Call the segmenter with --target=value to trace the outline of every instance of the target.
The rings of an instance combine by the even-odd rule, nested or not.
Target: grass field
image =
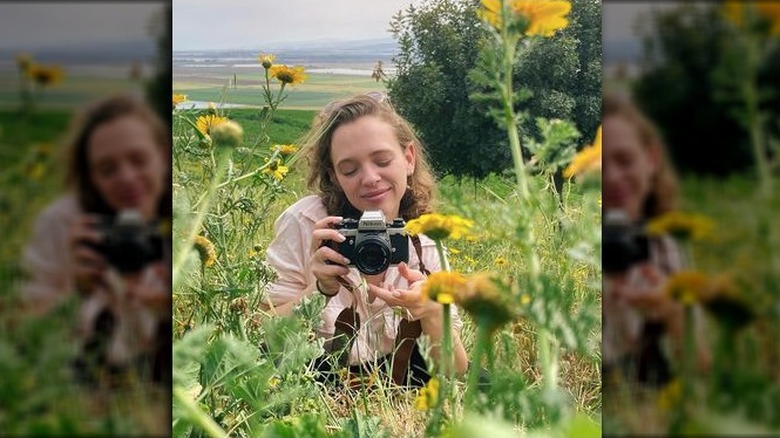
[[[262,69],[259,64],[257,69],[195,68],[177,68],[174,72],[174,93],[186,94],[190,100],[204,102],[225,103],[258,106],[261,101],[261,85],[264,80]],[[303,84],[289,89],[289,94],[282,107],[286,109],[319,109],[332,100],[376,90],[385,91],[384,83],[373,80],[369,75],[360,76],[320,73],[311,73]],[[236,87],[232,85],[234,72],[236,76]],[[187,108],[186,102],[181,108]]]

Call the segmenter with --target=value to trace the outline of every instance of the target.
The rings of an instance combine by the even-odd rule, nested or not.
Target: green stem
[[[200,410],[187,393],[180,386],[174,386],[172,391],[174,399],[184,411],[191,422],[202,429],[208,436],[215,438],[225,438],[229,436],[213,419]]]
[[[490,347],[490,342],[491,332],[486,323],[482,323],[478,325],[477,337],[474,356],[469,366],[469,371],[466,390],[465,403],[466,409],[473,409],[479,390],[479,376],[481,368],[482,358],[484,354]]]
[[[450,271],[450,268],[447,256],[442,243],[441,244],[441,240],[435,240],[437,251],[438,252],[443,272],[444,271]]]
[[[542,371],[543,387],[545,391],[554,392],[557,387],[557,356],[553,344],[552,334],[545,328],[540,328],[537,338]]]

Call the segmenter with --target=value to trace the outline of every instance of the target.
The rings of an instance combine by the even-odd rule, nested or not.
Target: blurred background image
[[[5,436],[57,435],[146,436],[170,434],[170,383],[151,382],[135,371],[118,373],[113,369],[88,374],[77,364],[85,346],[79,341],[80,321],[88,301],[83,288],[63,289],[64,300],[45,312],[30,311],[22,292],[37,272],[29,272],[25,253],[34,239],[43,261],[62,260],[70,246],[55,229],[67,230],[69,217],[49,215],[50,228],[41,231],[41,213],[67,195],[66,177],[69,171],[69,147],[77,143],[76,132],[96,132],[116,119],[102,109],[111,108],[117,114],[141,114],[155,126],[160,149],[154,149],[153,142],[141,146],[160,151],[160,187],[170,187],[167,143],[170,137],[171,42],[171,4],[166,1],[123,2],[0,2],[0,227],[6,236],[0,251],[0,372],[3,390],[0,396],[0,429]],[[110,125],[123,129],[139,129],[138,134],[115,137],[136,139],[153,132],[137,124],[140,115],[131,123]],[[170,321],[170,302],[144,316]],[[89,118],[97,120],[93,131],[84,128]],[[52,270],[70,267],[65,261]],[[85,145],[96,140],[87,133]],[[120,353],[132,350],[120,344]],[[157,285],[166,290],[166,280]],[[115,143],[109,136],[102,142]],[[100,332],[98,324],[89,330]]]
[[[780,197],[777,170],[780,136],[780,3],[763,1],[715,2],[602,2],[603,35],[603,207],[604,211],[603,380],[603,429],[605,436],[644,434],[777,435],[780,430],[780,341],[780,221]]]

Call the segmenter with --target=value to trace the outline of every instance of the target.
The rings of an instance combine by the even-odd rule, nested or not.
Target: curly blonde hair
[[[384,94],[371,93],[354,96],[348,99],[335,101],[326,106],[317,116],[310,131],[303,142],[307,152],[306,157],[309,163],[308,188],[319,195],[329,214],[355,218],[362,214],[348,200],[345,194],[336,183],[331,155],[331,143],[334,132],[340,127],[366,116],[374,116],[387,123],[392,127],[401,148],[404,152],[410,143],[415,145],[416,149],[414,170],[407,182],[407,189],[401,200],[399,214],[405,221],[433,211],[435,200],[435,179],[424,147],[411,125],[403,117],[399,115]]]

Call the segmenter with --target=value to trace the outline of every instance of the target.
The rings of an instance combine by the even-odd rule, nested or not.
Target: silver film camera
[[[364,211],[359,220],[346,218],[335,228],[347,239],[341,243],[331,242],[326,243],[331,247],[350,260],[350,266],[355,266],[363,274],[372,275],[384,272],[389,266],[408,261],[409,252],[407,235],[404,231],[405,221],[400,217],[387,224],[382,210]]]

